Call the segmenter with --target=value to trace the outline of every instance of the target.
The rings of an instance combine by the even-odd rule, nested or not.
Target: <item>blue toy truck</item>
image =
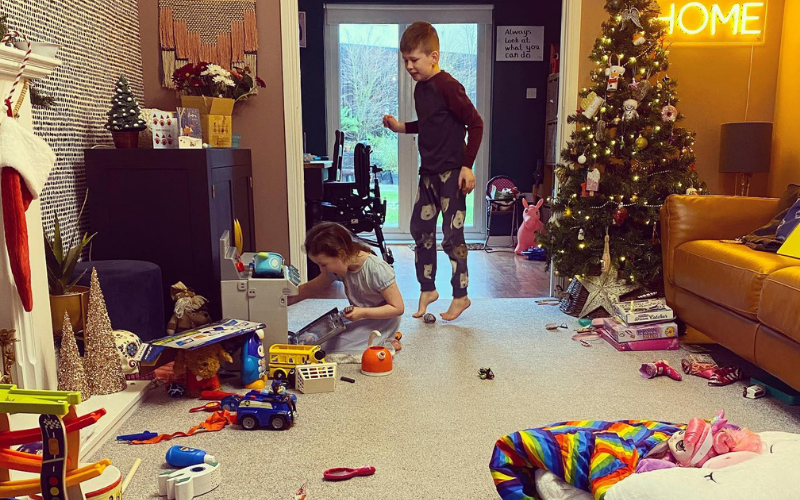
[[[228,396],[221,401],[221,406],[225,409],[237,412],[237,422],[245,429],[250,430],[262,427],[278,430],[287,429],[293,425],[296,418],[296,394],[285,394],[279,395],[257,391],[250,391],[243,398],[237,395]]]

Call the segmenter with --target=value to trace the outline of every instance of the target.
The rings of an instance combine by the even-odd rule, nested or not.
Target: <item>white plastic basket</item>
[[[296,378],[295,385],[296,389],[305,394],[321,393],[334,391],[337,375],[337,363],[319,363],[317,364],[298,365],[296,368]]]

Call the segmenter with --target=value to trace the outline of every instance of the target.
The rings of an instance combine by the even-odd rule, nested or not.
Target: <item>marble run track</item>
[[[95,423],[106,413],[103,408],[78,417],[74,406],[80,402],[80,393],[75,391],[37,391],[17,389],[14,385],[0,384],[0,498],[33,495],[46,490],[52,500],[66,500],[72,498],[83,498],[79,484],[100,475],[111,462],[107,459],[78,468],[78,460],[80,448],[79,430]],[[25,413],[40,414],[40,425],[39,429],[9,430],[8,413]],[[40,441],[44,443],[42,456],[11,450],[9,446]],[[40,478],[10,481],[9,470],[38,473]]]

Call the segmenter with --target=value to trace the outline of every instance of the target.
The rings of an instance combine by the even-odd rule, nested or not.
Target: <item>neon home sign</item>
[[[670,1],[659,0],[662,15],[659,19],[665,22],[669,39],[674,43],[685,44],[759,44],[764,42],[764,33],[766,26],[767,1],[756,2]]]

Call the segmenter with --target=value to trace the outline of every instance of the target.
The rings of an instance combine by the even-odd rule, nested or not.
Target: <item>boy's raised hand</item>
[[[383,126],[393,131],[393,132],[400,133],[404,131],[404,124],[399,122],[394,116],[390,115],[384,115],[383,120]]]
[[[466,195],[472,192],[475,188],[476,183],[474,175],[471,169],[465,166],[462,166],[459,176],[458,183],[459,181],[459,186],[464,194]]]

